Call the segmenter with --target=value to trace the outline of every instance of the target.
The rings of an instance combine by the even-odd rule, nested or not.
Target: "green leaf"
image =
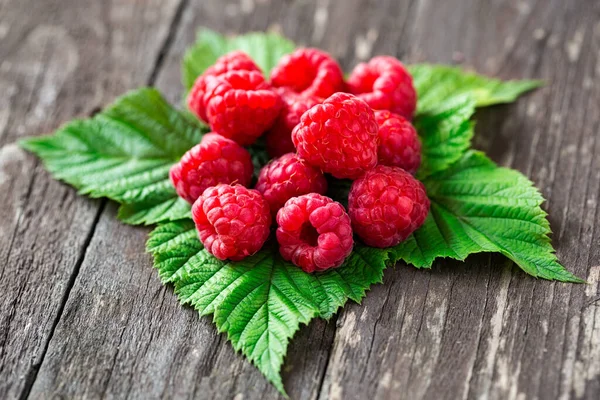
[[[144,200],[138,202],[124,203],[119,207],[118,214],[118,218],[123,222],[132,225],[151,225],[159,222],[170,221],[186,218],[191,218],[191,208],[189,203],[178,196],[172,186],[170,181],[167,182],[171,186],[162,191],[158,191]]]
[[[266,149],[266,144],[264,136],[260,138],[254,143],[247,148],[251,156],[254,168],[254,179],[257,179],[259,174],[262,167],[266,165],[271,159]]]
[[[326,195],[336,201],[340,203],[347,209],[348,197],[351,187],[353,181],[348,179],[337,179],[330,175],[326,175],[328,185],[328,189]]]
[[[463,261],[469,254],[481,252],[499,252],[513,261],[527,273],[535,277],[566,282],[583,282],[558,263],[549,236],[551,232],[546,215],[541,206],[544,200],[540,193],[527,178],[517,171],[497,166],[482,153],[471,151],[465,154],[461,160],[448,169],[429,177],[424,181],[431,204],[431,211],[424,225],[406,241],[390,250],[391,260],[402,260],[415,266],[429,268],[437,257],[448,257]]]
[[[257,32],[233,37],[226,37],[216,32],[204,28],[198,34],[197,41],[185,54],[182,73],[184,86],[187,90],[191,89],[196,78],[200,75],[221,56],[234,50],[242,50],[251,56],[267,77],[272,69],[283,55],[290,53],[295,49],[295,44],[286,38],[274,33],[261,33]]]
[[[158,272],[163,283],[168,283],[175,279],[175,275],[178,271],[182,271],[187,262],[204,248],[198,239],[193,221],[190,218],[185,220],[177,221],[160,225],[150,233],[146,246],[147,251],[154,255],[154,265]]]
[[[417,114],[425,113],[444,105],[447,99],[456,95],[468,93],[475,98],[477,107],[481,107],[510,102],[514,101],[523,93],[542,86],[543,82],[538,80],[519,80],[503,81],[473,73],[465,72],[462,68],[442,65],[426,64],[417,64],[407,66],[413,78],[418,95],[418,107]]]
[[[178,198],[168,176],[169,169],[188,150],[200,141],[206,127],[188,114],[173,109],[155,89],[143,88],[126,94],[105,110],[91,119],[74,121],[64,126],[52,135],[25,139],[20,143],[23,147],[39,156],[47,168],[55,177],[77,187],[81,193],[96,197],[107,197],[123,204],[118,213],[125,222],[136,224],[150,224],[162,221],[189,217],[189,205]]]
[[[277,388],[280,392],[285,394],[280,372],[290,339],[299,328],[300,324],[306,324],[314,317],[330,318],[349,299],[359,302],[372,284],[381,282],[387,259],[387,251],[358,245],[342,267],[317,274],[308,274],[280,257],[275,243],[267,243],[262,251],[240,262],[221,261],[209,254],[202,246],[197,238],[193,223],[189,219],[160,225],[151,234],[146,248],[154,255],[155,265],[163,282],[172,283],[181,302],[193,306],[202,315],[212,314],[219,332],[226,332],[234,348],[241,351]]]
[[[459,159],[470,148],[474,130],[474,124],[470,119],[475,111],[475,100],[470,94],[464,93],[450,98],[443,104],[430,111],[420,114],[414,122],[422,143],[422,163],[417,175],[420,180],[432,174],[445,169]]]

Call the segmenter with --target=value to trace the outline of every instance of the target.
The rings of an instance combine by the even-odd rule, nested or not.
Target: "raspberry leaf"
[[[168,176],[169,169],[189,148],[198,143],[206,129],[197,119],[173,109],[155,89],[145,88],[127,93],[102,112],[90,119],[74,121],[62,127],[53,135],[25,139],[21,145],[41,158],[48,170],[57,178],[77,187],[81,193],[94,197],[106,197],[122,203],[118,216],[124,221],[133,224],[148,224],[187,217],[191,209],[186,202],[178,198]]]
[[[279,257],[276,243],[269,243],[258,253],[239,262],[221,261],[209,254],[200,244],[192,220],[182,220],[159,225],[150,235],[146,249],[154,255],[155,265],[163,282],[173,284],[180,301],[194,307],[202,315],[212,315],[219,332],[226,332],[234,348],[241,351],[276,387],[280,392],[285,394],[280,373],[289,341],[301,324],[306,324],[314,317],[330,318],[349,299],[359,302],[372,284],[381,282],[387,259],[387,251],[358,245],[342,267],[319,274],[308,274]]]
[[[469,254],[483,252],[499,252],[513,261],[523,270],[534,277],[567,282],[583,282],[559,264],[549,237],[551,232],[545,211],[540,207],[544,200],[540,193],[527,178],[517,171],[497,166],[481,152],[469,151],[455,164],[446,170],[433,175],[424,180],[431,203],[431,211],[424,225],[406,241],[390,249],[390,259],[402,260],[417,267],[429,268],[437,257],[448,257],[463,261]]]
[[[503,81],[464,71],[460,68],[442,65],[428,64],[415,64],[408,66],[409,71],[413,77],[413,81],[418,94],[418,104],[417,115],[429,112],[443,106],[449,98],[459,94],[470,93],[475,99],[477,108],[497,104],[514,102],[521,94],[544,85],[542,81],[536,80],[519,80]]]
[[[200,75],[209,67],[214,64],[219,57],[234,50],[242,50],[248,54],[262,70],[267,78],[271,70],[283,55],[290,53],[295,49],[295,44],[283,36],[273,33],[261,33],[257,32],[233,37],[227,37],[208,29],[203,29],[198,34],[196,43],[186,52],[183,63],[183,83],[186,90],[191,89],[196,78]]]
[[[256,180],[261,170],[271,159],[267,151],[265,142],[264,137],[261,137],[253,144],[248,147],[247,148],[251,156],[254,168],[254,180]]]
[[[348,197],[351,187],[353,181],[348,179],[338,179],[333,177],[329,175],[325,175],[328,183],[328,189],[326,195],[336,201],[340,203],[347,209],[348,207]]]
[[[172,188],[172,183],[165,178],[165,191],[157,191],[153,194],[147,196],[144,200],[122,203],[118,210],[118,218],[125,223],[132,225],[151,225],[159,222],[176,220],[191,216],[191,209],[190,204],[178,196]]]
[[[475,100],[470,93],[464,93],[450,98],[436,108],[418,115],[414,122],[422,143],[422,163],[417,175],[420,180],[432,174],[445,169],[459,159],[470,148],[474,130],[474,124],[470,119],[475,111]]]

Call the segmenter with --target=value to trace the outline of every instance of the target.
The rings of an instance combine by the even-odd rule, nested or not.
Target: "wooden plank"
[[[443,2],[420,2],[409,59],[443,62],[463,61],[465,65],[482,72],[506,78],[532,77],[545,79],[549,86],[510,106],[499,107],[480,113],[476,143],[498,161],[523,171],[537,183],[549,200],[546,206],[555,232],[554,240],[560,258],[568,268],[592,282],[590,286],[552,283],[529,278],[498,256],[483,255],[469,258],[468,263],[440,262],[430,273],[402,267],[387,272],[385,286],[375,288],[362,306],[350,306],[343,312],[321,394],[323,398],[408,398],[412,399],[467,398],[597,398],[600,392],[599,335],[596,309],[600,234],[593,228],[600,223],[598,209],[600,162],[597,157],[600,110],[598,79],[600,32],[597,25],[598,3],[594,2],[476,1],[447,1]]]
[[[76,116],[84,116],[106,103],[125,89],[145,84],[168,32],[170,20],[179,1],[126,2],[5,0],[0,3],[0,158],[0,305],[0,399],[26,397],[35,378],[94,229],[102,202],[78,197],[75,190],[53,180],[34,157],[20,150],[15,142],[23,137],[52,131],[65,121]]]

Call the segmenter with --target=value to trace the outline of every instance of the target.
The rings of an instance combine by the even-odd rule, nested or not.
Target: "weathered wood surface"
[[[407,61],[457,62],[483,73],[504,78],[542,78],[549,85],[512,105],[479,112],[476,144],[500,163],[521,170],[535,181],[546,197],[558,255],[570,270],[589,280],[589,286],[542,282],[526,276],[499,255],[481,255],[469,258],[467,263],[440,262],[429,272],[402,266],[386,271],[384,285],[375,286],[360,306],[351,303],[331,322],[317,321],[302,329],[292,343],[285,368],[285,383],[292,399],[437,398],[544,398],[600,398],[600,242],[598,202],[600,191],[600,117],[600,5],[597,1],[529,0],[280,1],[273,0],[69,1],[0,0],[0,261],[0,398],[277,398],[277,392],[217,334],[210,321],[178,305],[170,289],[162,287],[143,248],[147,230],[118,224],[114,204],[77,197],[74,190],[52,180],[34,158],[15,147],[17,138],[50,131],[72,117],[90,114],[127,88],[155,83],[175,103],[181,98],[179,60],[200,25],[228,33],[276,29],[302,44],[322,47],[337,56],[348,70],[359,60],[378,54],[393,54]]]
[[[34,383],[52,337],[96,226],[102,203],[77,196],[73,189],[52,180],[35,158],[25,154],[15,143],[19,138],[51,131],[71,118],[89,115],[125,90],[147,84],[152,73],[179,2],[158,0],[138,2],[125,1],[3,0],[0,4],[0,315],[0,399],[26,397]]]

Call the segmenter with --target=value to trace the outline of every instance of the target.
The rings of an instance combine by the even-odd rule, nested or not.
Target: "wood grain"
[[[300,44],[322,47],[340,59],[347,71],[357,62],[376,54],[392,54],[410,62],[423,61],[453,63],[501,78],[542,78],[548,85],[512,105],[479,111],[476,144],[500,164],[518,169],[535,181],[545,195],[559,257],[570,270],[588,279],[589,286],[544,282],[526,276],[501,256],[484,254],[469,258],[466,263],[442,261],[426,272],[402,265],[386,270],[384,285],[376,285],[361,305],[351,304],[329,323],[317,321],[302,329],[292,343],[284,371],[286,388],[293,399],[447,399],[598,398],[600,394],[600,249],[598,201],[600,194],[600,85],[600,3],[593,1],[410,0],[396,1],[273,0],[152,2],[113,1],[107,10],[94,3],[79,6],[79,12],[90,6],[97,22],[84,24],[73,17],[78,12],[47,4],[55,28],[67,32],[82,61],[67,75],[69,50],[51,48],[43,59],[35,43],[24,49],[22,38],[40,25],[19,0],[4,0],[0,28],[14,18],[32,20],[18,31],[9,30],[0,47],[0,58],[13,64],[8,74],[0,63],[0,84],[9,95],[0,99],[0,135],[2,171],[0,198],[11,206],[0,210],[2,232],[0,257],[7,262],[1,272],[2,316],[10,327],[0,333],[2,348],[0,397],[14,398],[30,391],[30,398],[277,398],[277,393],[250,364],[237,355],[207,319],[179,306],[170,288],[162,287],[143,248],[147,229],[124,226],[115,220],[116,207],[75,197],[74,191],[50,180],[32,158],[8,147],[19,136],[56,128],[57,122],[91,110],[127,87],[153,81],[173,103],[181,102],[180,63],[185,48],[194,41],[196,27],[205,26],[228,34],[269,29],[282,32]],[[41,75],[34,80],[61,94],[55,99],[45,100],[29,77]],[[18,376],[41,364],[39,372],[30,379]],[[85,30],[88,25],[105,34],[101,40]],[[33,181],[29,172],[36,165]]]
[[[323,398],[363,398],[377,394],[382,398],[509,398],[597,398],[599,378],[596,366],[600,360],[593,350],[599,339],[592,300],[597,298],[598,232],[598,178],[600,163],[593,155],[597,148],[600,87],[589,83],[598,80],[598,7],[589,2],[508,2],[451,1],[419,3],[409,59],[442,62],[462,61],[467,67],[504,78],[536,77],[548,81],[548,86],[513,105],[486,110],[478,121],[477,146],[486,150],[497,162],[521,170],[535,181],[549,200],[546,204],[555,233],[554,240],[560,258],[570,270],[588,278],[592,286],[552,283],[529,278],[498,256],[472,256],[465,265],[440,261],[431,272],[416,272],[404,266],[388,272],[386,286],[375,288],[362,307],[353,305],[344,311],[342,327],[337,331],[322,393]],[[356,332],[344,325],[355,325],[355,319],[362,320],[361,340],[356,342]],[[444,31],[430,28],[444,26]]]
[[[103,203],[77,196],[75,190],[53,180],[34,157],[21,150],[15,142],[21,138],[51,131],[71,118],[84,116],[99,108],[127,89],[146,84],[169,28],[169,16],[173,17],[178,1],[110,2],[50,0],[46,1],[13,0],[0,2],[0,173],[0,338],[0,399],[26,397],[35,378],[82,261]]]

